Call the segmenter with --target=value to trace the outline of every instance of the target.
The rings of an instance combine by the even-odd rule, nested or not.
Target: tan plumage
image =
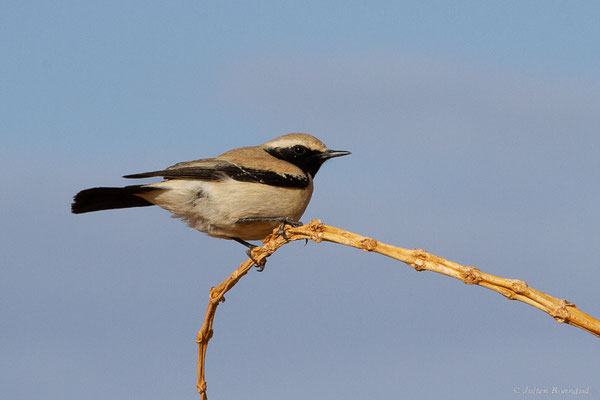
[[[237,221],[246,218],[271,217],[281,217],[296,221],[300,219],[310,200],[313,189],[312,180],[306,189],[287,189],[250,182],[238,182],[229,177],[217,182],[191,179],[173,179],[145,186],[164,190],[158,190],[138,195],[151,203],[159,206],[173,213],[175,217],[179,217],[191,227],[215,237],[226,238],[236,237],[245,240],[258,240],[263,238],[279,224],[275,222],[262,222],[238,223]]]
[[[237,148],[224,153],[217,157],[179,163],[164,170],[124,176],[128,178],[143,178],[160,176],[166,179],[157,183],[119,188],[94,188],[85,190],[77,194],[72,205],[72,212],[79,213],[107,209],[143,206],[155,204],[169,211],[186,222],[193,228],[215,237],[233,239],[240,241],[262,239],[284,220],[298,221],[308,205],[313,191],[313,178],[323,162],[330,158],[346,155],[350,152],[329,150],[319,139],[307,134],[287,134],[258,146]]]

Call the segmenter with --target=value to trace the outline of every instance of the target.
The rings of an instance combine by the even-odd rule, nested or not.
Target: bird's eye
[[[298,155],[302,155],[306,152],[306,148],[303,146],[295,146],[293,149],[294,154]]]

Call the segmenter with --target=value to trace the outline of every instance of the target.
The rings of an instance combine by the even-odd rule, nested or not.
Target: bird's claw
[[[257,272],[263,272],[266,264],[266,259],[263,259],[262,262],[257,261],[253,256],[252,253],[252,251],[254,248],[246,250],[246,253],[250,259],[254,262],[255,266],[256,266]]]
[[[300,221],[296,221],[291,219],[285,218],[284,219],[283,218],[279,227],[278,234],[286,240],[289,240],[285,232],[285,225],[289,225],[295,228],[298,227],[302,226],[304,224]]]

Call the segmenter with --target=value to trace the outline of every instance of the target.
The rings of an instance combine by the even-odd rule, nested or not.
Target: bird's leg
[[[251,250],[259,246],[257,246],[246,241],[236,237],[232,237],[233,240],[243,245],[249,249]]]
[[[241,239],[240,238],[232,237],[233,240],[247,247],[249,249],[245,252],[251,260],[256,264],[256,267],[258,272],[262,272],[264,270],[266,262],[266,258],[262,263],[259,263],[252,255],[252,250],[258,246],[255,245]]]
[[[280,222],[278,234],[288,241],[288,238],[285,233],[284,229],[285,225],[289,225],[293,227],[298,227],[304,224],[300,221],[296,221],[290,218],[286,217],[254,217],[250,218],[242,218],[237,220],[236,223],[257,222]]]

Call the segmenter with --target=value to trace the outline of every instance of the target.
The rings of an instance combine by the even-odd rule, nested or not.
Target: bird
[[[76,194],[71,205],[72,213],[79,214],[104,210],[150,206],[156,205],[171,212],[173,217],[180,218],[191,227],[212,237],[237,241],[248,248],[248,255],[255,246],[247,241],[263,239],[279,225],[281,233],[285,224],[296,226],[302,225],[299,221],[310,201],[313,191],[313,179],[326,160],[351,154],[349,151],[331,150],[320,140],[306,133],[291,133],[276,138],[258,146],[235,148],[216,157],[178,163],[162,170],[125,175],[125,179],[164,178],[161,182],[120,187],[96,187],[83,190]]]

